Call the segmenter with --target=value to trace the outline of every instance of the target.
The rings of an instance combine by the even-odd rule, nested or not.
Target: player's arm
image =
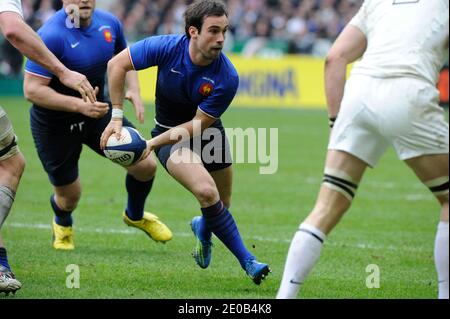
[[[84,101],[83,99],[71,96],[64,95],[57,92],[49,86],[51,79],[46,78],[27,73],[25,73],[24,80],[24,94],[26,99],[35,104],[51,110],[75,113],[80,113],[92,118],[101,118],[108,112],[109,106],[107,103]],[[94,93],[98,94],[98,86]]]
[[[365,52],[367,45],[367,40],[363,32],[358,28],[352,25],[348,25],[339,36],[328,53],[325,64],[325,90],[330,121],[336,118],[340,109],[341,102],[343,97],[347,71],[347,66],[361,57]]]
[[[88,97],[91,102],[95,102],[96,98],[94,90],[85,76],[76,72],[74,72],[66,68],[45,45],[40,38],[23,20],[17,13],[11,12],[4,12],[0,14],[0,29],[10,43],[28,58],[40,64],[60,79],[61,83],[79,92],[85,101]]]
[[[191,138],[195,137],[201,134],[204,130],[208,128],[218,120],[210,116],[199,109],[198,109],[194,118],[190,121],[173,128],[158,136],[148,141],[147,142],[149,152],[153,150],[161,147],[165,145],[171,145],[175,144],[179,142],[183,139],[187,140]]]
[[[134,71],[134,68],[129,56],[129,49],[125,49],[114,57],[109,61],[107,69],[109,90],[111,102],[113,107],[111,120],[110,122],[102,134],[100,141],[100,145],[101,149],[105,149],[108,138],[115,133],[118,140],[120,138],[120,134],[123,124],[123,107],[125,83],[128,71]]]

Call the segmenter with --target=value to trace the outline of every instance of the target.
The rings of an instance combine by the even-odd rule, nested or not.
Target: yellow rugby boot
[[[123,216],[124,223],[129,226],[138,228],[144,231],[149,237],[155,241],[164,243],[172,239],[173,235],[171,231],[165,224],[161,222],[157,216],[153,214],[148,212],[144,212],[144,215],[142,219],[138,221],[134,221],[129,218],[124,211]]]
[[[58,225],[53,219],[52,227],[53,233],[53,248],[59,250],[72,250],[75,248],[74,245],[74,234],[72,226],[66,227]]]

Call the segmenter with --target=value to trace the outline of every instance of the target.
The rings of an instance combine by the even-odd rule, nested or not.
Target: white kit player
[[[79,92],[85,100],[89,99],[93,103],[96,99],[94,90],[84,75],[69,70],[49,51],[40,38],[24,21],[21,4],[20,0],[0,0],[0,29],[2,33],[10,43],[26,56],[45,67],[58,77],[63,84]],[[12,125],[2,107],[0,107],[0,230],[10,211],[15,198],[16,191],[25,167],[25,160],[18,148],[17,143],[17,139],[14,133]],[[9,294],[10,292],[14,293],[23,286],[15,277],[8,262],[7,253],[1,235],[0,236],[0,291]]]
[[[325,68],[325,88],[332,130],[325,169],[325,177],[314,209],[300,226],[292,241],[288,254],[281,286],[277,295],[279,299],[296,298],[299,290],[311,270],[317,262],[326,237],[349,208],[365,171],[367,167],[374,167],[390,144],[401,158],[433,193],[441,205],[441,216],[437,231],[434,253],[439,285],[439,299],[449,298],[449,161],[448,125],[443,108],[438,105],[439,95],[436,86],[440,71],[448,57],[449,27],[449,0],[366,0],[358,13],[340,35],[329,52]],[[361,58],[355,65],[347,82],[345,78],[347,65]]]

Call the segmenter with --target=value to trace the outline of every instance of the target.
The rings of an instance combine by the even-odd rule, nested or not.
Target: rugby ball
[[[104,151],[105,156],[113,162],[125,167],[131,166],[140,160],[143,154],[146,149],[147,145],[146,141],[136,129],[130,127],[122,126],[121,136],[119,140],[117,139],[115,134],[111,135],[108,140],[106,147]]]

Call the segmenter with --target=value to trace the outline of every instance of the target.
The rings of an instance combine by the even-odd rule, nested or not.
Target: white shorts
[[[413,78],[378,78],[362,75],[352,75],[346,84],[344,96],[338,118],[333,129],[328,149],[344,151],[353,155],[374,167],[386,150],[389,145],[393,146],[399,158],[405,160],[425,155],[449,154],[449,126],[445,119],[445,111],[438,105],[439,97],[438,90],[427,82]]]
[[[19,149],[17,145],[17,138],[14,133],[12,125],[2,107],[0,107],[0,161],[6,160],[19,153]]]

